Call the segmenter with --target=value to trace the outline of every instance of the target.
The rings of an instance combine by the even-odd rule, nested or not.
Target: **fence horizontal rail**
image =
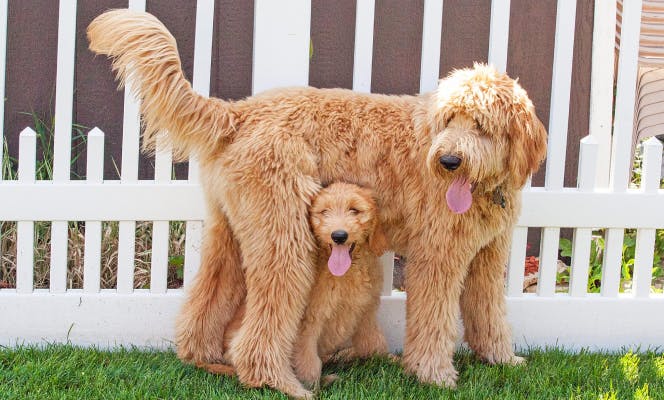
[[[84,181],[63,183],[47,181],[26,184],[13,181],[4,181],[0,186],[0,220],[11,221],[73,221],[96,220],[110,221],[123,220],[202,220],[205,216],[203,193],[200,186],[187,181],[163,183],[151,181],[138,181],[134,183],[121,183],[117,181],[107,181],[101,184],[89,184]],[[535,187],[523,191],[523,209],[518,225],[538,227],[623,228],[664,228],[664,215],[661,211],[661,206],[664,202],[664,189],[649,193],[638,190],[617,193],[602,189],[591,192],[568,188],[553,191]]]
[[[74,221],[97,220],[107,221],[190,220],[203,220],[205,215],[203,194],[200,185],[187,182],[156,183],[152,181],[138,181],[134,183],[106,182],[102,184],[70,183],[54,183],[47,181],[28,184],[4,181],[0,186],[0,220],[9,221]]]
[[[119,294],[114,290],[103,290],[99,293],[87,294],[80,290],[72,290],[63,294],[53,294],[45,290],[36,290],[30,294],[16,295],[13,290],[3,289],[0,293],[0,315],[12,322],[11,335],[0,335],[0,345],[41,344],[48,342],[66,342],[76,345],[92,345],[104,348],[125,345],[162,348],[173,346],[175,316],[184,298],[182,289],[169,290],[163,294],[151,293],[147,290],[137,290],[130,294]],[[507,299],[508,318],[512,325],[515,344],[518,349],[527,350],[533,346],[557,345],[569,350],[586,348],[618,351],[627,346],[639,346],[642,351],[659,346],[664,335],[664,325],[658,318],[642,318],[643,315],[657,315],[664,306],[664,296],[659,295],[644,299],[621,295],[612,299],[590,294],[582,298],[565,295],[543,298],[525,293],[523,297]],[[403,293],[396,293],[391,296],[383,296],[379,312],[379,319],[391,349],[400,350],[405,328],[404,314],[406,298]]]

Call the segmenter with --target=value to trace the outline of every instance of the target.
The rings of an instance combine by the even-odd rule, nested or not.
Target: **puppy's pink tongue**
[[[332,251],[330,257],[328,261],[328,267],[333,276],[340,276],[344,275],[351,266],[351,262],[350,251],[349,246],[345,245],[332,245]]]
[[[471,185],[467,180],[457,178],[451,184],[446,193],[447,204],[451,211],[457,214],[461,214],[467,211],[470,207],[472,202]]]

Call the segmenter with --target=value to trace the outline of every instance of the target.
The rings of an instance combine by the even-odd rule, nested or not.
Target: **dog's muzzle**
[[[439,158],[439,160],[440,164],[446,169],[450,171],[454,171],[455,170],[461,165],[462,159],[456,156],[452,155],[444,155]]]

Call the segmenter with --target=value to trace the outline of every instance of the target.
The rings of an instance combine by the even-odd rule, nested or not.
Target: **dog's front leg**
[[[465,339],[478,356],[490,364],[518,364],[524,362],[523,358],[515,356],[512,346],[511,330],[507,321],[504,290],[504,273],[509,251],[509,246],[511,239],[511,229],[508,230],[488,245],[481,249],[470,264],[461,299],[461,308],[464,325]]]
[[[468,263],[467,252],[459,242],[449,239],[442,238],[434,243],[412,246],[410,253],[409,264],[406,270],[407,308],[407,325],[403,359],[406,370],[416,375],[421,381],[451,388],[456,388],[457,372],[453,365],[453,358],[459,312],[459,299],[464,278]]]

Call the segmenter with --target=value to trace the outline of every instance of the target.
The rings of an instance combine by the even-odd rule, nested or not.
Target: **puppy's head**
[[[320,191],[314,199],[311,207],[310,218],[314,233],[323,248],[330,248],[330,257],[327,263],[331,273],[336,276],[341,276],[350,268],[352,252],[359,246],[367,246],[370,251],[377,255],[381,255],[386,249],[387,245],[385,237],[379,227],[377,207],[370,190],[352,184],[342,183],[334,183]]]
[[[438,90],[432,95],[427,117],[432,135],[432,141],[427,160],[427,168],[435,174],[446,178],[450,183],[447,193],[448,205],[452,211],[459,213],[466,212],[472,201],[472,191],[479,182],[486,188],[495,188],[502,185],[517,189],[523,187],[529,175],[537,170],[546,155],[546,131],[535,113],[534,107],[525,90],[513,79],[489,66],[476,64],[473,68],[457,70],[440,81]]]

